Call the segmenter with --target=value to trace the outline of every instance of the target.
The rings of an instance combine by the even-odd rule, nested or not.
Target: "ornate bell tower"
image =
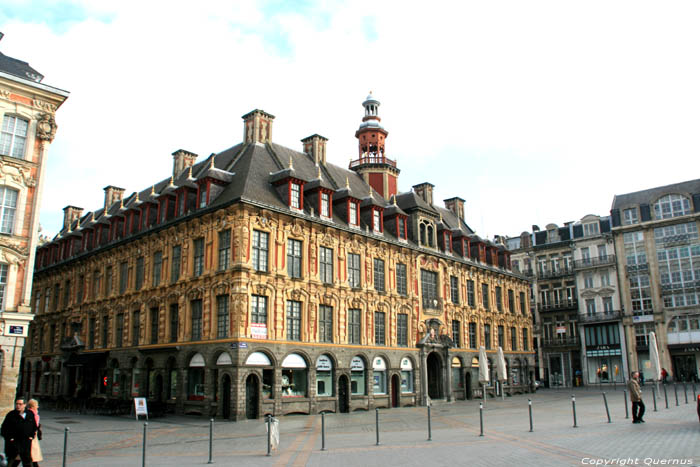
[[[365,110],[365,115],[355,135],[358,139],[359,159],[350,162],[349,169],[353,170],[362,176],[367,183],[386,199],[397,194],[397,179],[400,171],[396,166],[396,161],[386,157],[385,150],[385,142],[388,132],[382,127],[378,113],[380,102],[370,93],[362,104]]]

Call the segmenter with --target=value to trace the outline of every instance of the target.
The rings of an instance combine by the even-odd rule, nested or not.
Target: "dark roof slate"
[[[611,209],[622,209],[643,204],[653,204],[659,198],[665,195],[674,193],[689,195],[700,193],[700,179],[687,181],[668,185],[620,195],[615,195],[613,201]]]
[[[28,63],[5,55],[0,52],[0,71],[39,83],[43,79],[43,75],[31,67]]]

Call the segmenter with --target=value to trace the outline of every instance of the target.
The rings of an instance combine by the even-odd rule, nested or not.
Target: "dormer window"
[[[452,242],[451,237],[452,239],[451,233],[447,231],[443,232],[443,239],[444,251],[447,253],[451,253],[452,249]]]
[[[434,234],[435,230],[433,225],[430,221],[422,220],[419,225],[419,233],[420,245],[426,247],[435,247],[435,241]]]
[[[301,184],[294,182],[290,182],[290,207],[294,209],[301,209],[302,196],[301,193]]]
[[[691,213],[689,199],[679,194],[670,194],[659,199],[654,205],[654,214],[656,219],[663,219],[686,215]]]
[[[359,219],[358,215],[359,211],[358,203],[352,200],[348,200],[348,223],[350,226],[359,227]]]
[[[321,217],[330,218],[331,216],[330,211],[331,199],[331,195],[325,192],[321,192],[320,197],[320,205],[319,210]]]
[[[397,237],[401,240],[407,240],[407,227],[406,222],[407,224],[406,218],[405,218],[401,216],[397,216],[396,218],[397,230]]]
[[[372,209],[372,224],[374,233],[382,233],[383,229],[382,210],[375,208]]]
[[[630,225],[639,223],[637,212],[637,208],[629,208],[623,210],[623,225]]]
[[[208,184],[200,184],[199,189],[199,200],[198,205],[200,209],[206,207],[207,203],[208,188]]]
[[[598,235],[599,233],[599,224],[596,222],[592,223],[583,224],[584,236],[591,236]]]

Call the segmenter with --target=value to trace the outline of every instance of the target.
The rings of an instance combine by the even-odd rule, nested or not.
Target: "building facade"
[[[173,154],[173,175],[127,197],[122,188],[106,186],[104,207],[86,214],[76,206],[66,206],[63,231],[37,252],[33,305],[36,315],[25,354],[24,393],[48,400],[91,401],[96,404],[142,396],[170,411],[238,419],[273,414],[333,412],[422,404],[431,399],[469,398],[479,392],[477,350],[483,345],[492,359],[502,346],[509,366],[508,392],[530,391],[533,378],[532,327],[527,299],[528,281],[510,269],[510,253],[503,247],[477,237],[464,220],[464,199],[450,197],[442,208],[433,202],[433,184],[423,183],[404,193],[397,193],[399,168],[385,153],[387,135],[378,114],[379,102],[370,94],[363,104],[365,113],[357,132],[359,154],[347,170],[326,161],[326,138],[316,134],[302,140],[301,153],[272,142],[273,115],[257,110],[244,115],[244,142],[197,162],[197,155],[180,149]]]
[[[649,332],[655,332],[662,367],[677,381],[697,381],[700,352],[700,240],[698,233],[698,221],[700,217],[700,179],[616,196],[611,210],[612,221],[622,299],[626,310],[624,325],[628,348],[627,356],[632,370],[639,369],[648,380],[653,376],[649,359]]]
[[[56,132],[55,113],[69,93],[42,83],[43,76],[23,61],[12,58],[0,53],[0,118],[2,124],[0,134],[0,407],[11,408],[16,394],[23,348],[33,314],[30,305],[35,250],[38,242],[39,210],[48,150]]]

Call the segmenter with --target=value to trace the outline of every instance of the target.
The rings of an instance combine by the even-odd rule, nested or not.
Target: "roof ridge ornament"
[[[188,169],[189,170],[187,179],[192,179],[193,177],[192,173],[193,169],[192,165],[191,167],[190,165]]]
[[[294,170],[292,157],[290,154],[289,159],[289,169]]]
[[[346,183],[345,187],[349,190],[350,189],[349,178],[350,177],[346,176]]]
[[[151,196],[154,196],[155,194],[155,185],[152,185],[151,191],[150,195],[151,193]]]

